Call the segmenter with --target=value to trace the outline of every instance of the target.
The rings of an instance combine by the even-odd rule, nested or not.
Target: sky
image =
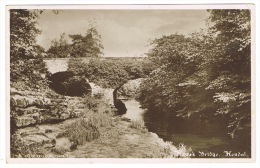
[[[154,39],[162,37],[164,35],[168,35],[178,33],[186,35],[200,29],[206,27],[205,20],[209,15],[206,10],[178,10],[173,10],[61,10],[58,14],[54,14],[52,10],[47,10],[42,13],[38,21],[38,28],[43,32],[37,38],[37,43],[47,49],[50,47],[52,40],[56,38],[58,39],[63,32],[65,33],[68,40],[69,40],[68,34],[80,34],[85,35],[87,30],[89,27],[89,20],[95,20],[98,32],[101,36],[102,43],[104,47],[104,56],[111,57],[142,56],[149,51],[149,42]]]

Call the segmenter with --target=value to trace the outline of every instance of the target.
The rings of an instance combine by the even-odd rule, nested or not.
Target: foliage
[[[186,107],[182,103],[183,98],[190,99],[186,96],[189,96],[189,92],[193,92],[197,89],[199,89],[197,84],[201,78],[197,78],[193,79],[191,76],[193,73],[199,71],[200,67],[200,63],[203,63],[203,61],[199,56],[201,49],[197,47],[199,42],[194,41],[190,38],[184,37],[183,35],[173,34],[175,35],[165,36],[160,39],[157,39],[151,44],[156,46],[147,54],[151,60],[157,63],[160,67],[153,71],[149,77],[141,84],[141,93],[139,97],[143,107],[147,107],[155,109],[162,111],[176,111],[181,110]],[[201,76],[204,74],[198,73],[197,76]],[[183,86],[188,87],[184,90]]]
[[[96,112],[100,113],[104,113],[108,115],[112,115],[113,113],[112,109],[111,111],[111,106],[107,104],[107,103],[104,99],[103,101],[103,97],[99,98],[92,97],[90,96],[86,96],[85,99],[85,109],[87,109],[96,113]],[[98,125],[100,125],[99,123]],[[101,125],[103,125],[102,123]]]
[[[26,59],[30,59],[35,58],[38,56],[34,51],[34,47],[36,46],[35,42],[36,43],[35,39],[38,34],[40,34],[40,30],[36,28],[36,23],[37,25],[36,19],[38,16],[37,12],[33,11],[26,10],[20,9],[14,9],[10,10],[10,53],[12,60]]]
[[[148,130],[146,128],[145,124],[143,120],[134,120],[132,121],[131,121],[129,126],[131,127],[129,128],[134,128],[142,131],[143,132],[148,132]]]
[[[88,81],[94,82],[94,83],[103,87],[114,87],[126,82],[131,79],[143,78],[144,77],[148,75],[153,69],[151,68],[154,68],[153,64],[146,59],[135,60],[133,59],[111,59],[108,58],[104,59],[90,59],[87,63],[82,60],[71,59],[69,62],[68,69],[79,75],[86,75],[84,76],[90,80]]]
[[[72,123],[66,128],[66,132],[65,136],[69,138],[71,142],[78,142],[79,145],[83,145],[87,142],[91,141],[98,138],[100,135],[98,130],[96,126],[89,122],[88,121],[86,118],[80,118],[82,119],[77,119],[76,121]]]
[[[41,73],[45,73],[46,71],[45,65],[42,59],[43,55],[43,48],[36,44],[36,40],[35,39],[38,34],[40,34],[40,30],[36,28],[37,20],[39,15],[39,11],[35,10],[15,9],[11,9],[10,12],[10,76],[11,82],[17,82],[18,80],[22,80],[31,84],[31,86],[37,82],[37,81],[42,80]]]
[[[51,41],[51,45],[47,52],[47,57],[50,58],[68,58],[73,57],[71,58],[90,57],[99,57],[103,54],[102,50],[104,49],[103,44],[102,46],[101,36],[98,32],[96,26],[90,23],[90,27],[87,31],[85,35],[79,34],[68,35],[68,36],[71,40],[71,45],[68,41],[65,33],[61,34],[59,39],[55,39]]]
[[[103,54],[102,51],[104,47],[103,46],[101,42],[101,36],[98,32],[96,28],[97,27],[91,26],[87,31],[86,35],[84,36],[80,34],[70,35],[69,36],[72,40],[72,46],[71,44],[72,49],[71,53],[71,57],[98,57],[102,55]]]
[[[77,141],[79,145],[83,145],[87,142],[91,141],[98,138],[99,137],[101,133],[100,128],[110,126],[112,123],[112,119],[111,117],[113,113],[110,106],[105,102],[101,99],[97,99],[86,95],[85,100],[85,113],[83,117],[78,119],[67,126],[66,129],[63,134],[59,138],[63,136],[67,137],[73,142]]]
[[[212,121],[218,122],[224,117],[228,122],[222,121],[229,129],[229,133],[231,137],[235,137],[235,132],[239,136],[243,129],[247,129],[250,124],[251,112],[251,89],[250,85],[251,81],[250,62],[251,55],[250,16],[250,10],[209,10],[210,15],[209,20],[212,26],[209,29],[186,36],[175,34],[156,39],[151,43],[153,47],[148,54],[149,58],[159,66],[141,85],[141,92],[139,99],[143,107],[152,108],[164,112],[169,112],[173,113],[177,116],[190,116],[203,118]],[[244,136],[250,136],[249,130]]]
[[[214,100],[218,105],[217,113],[224,114],[230,118],[229,125],[229,133],[233,138],[236,132],[246,129],[246,125],[250,125],[251,121],[251,46],[251,37],[250,10],[209,10],[210,14],[210,19],[214,24],[211,29],[211,33],[217,33],[216,43],[219,47],[214,48],[214,51],[219,50],[214,57],[209,58],[209,65],[215,68],[211,70],[212,80],[207,88],[207,89],[215,91]]]
[[[71,46],[68,42],[65,37],[65,33],[63,33],[60,35],[60,39],[55,39],[51,41],[51,45],[47,52],[47,57],[50,58],[64,58],[69,57],[72,49],[71,50]]]

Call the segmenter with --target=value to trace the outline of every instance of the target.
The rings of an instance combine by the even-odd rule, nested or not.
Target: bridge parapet
[[[45,61],[48,71],[50,71],[52,74],[63,71],[67,71],[68,69],[68,61],[72,58],[44,58],[44,63]],[[125,59],[142,60],[148,58],[146,57],[100,57],[95,59],[103,60],[114,59]],[[76,59],[83,60],[85,62],[90,62],[88,61],[94,58],[73,58]]]

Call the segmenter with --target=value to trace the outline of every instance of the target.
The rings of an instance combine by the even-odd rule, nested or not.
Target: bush
[[[131,122],[129,126],[131,128],[137,129],[142,131],[144,133],[148,132],[148,131],[143,120],[135,120],[131,121]]]
[[[111,107],[107,104],[101,99],[97,99],[86,95],[85,100],[85,113],[83,117],[83,118],[78,119],[67,126],[65,131],[58,136],[57,138],[66,137],[68,137],[71,142],[78,142],[79,145],[83,145],[86,143],[98,138],[101,135],[100,130],[102,127],[106,127],[111,125],[113,121],[111,117],[112,116],[112,112]]]
[[[87,142],[89,142],[93,140],[98,138],[100,135],[100,134],[97,127],[87,119],[85,118],[81,118],[83,119],[78,119],[74,122],[69,125],[66,129],[66,133],[65,136],[68,137],[71,142],[78,142],[79,145],[83,145]]]
[[[89,142],[93,140],[98,138],[100,135],[100,128],[108,126],[112,124],[112,119],[108,114],[101,112],[95,112],[88,115],[87,114],[85,118],[77,119],[77,120],[66,127],[66,130],[63,136],[68,137],[71,142],[78,142],[79,145],[83,145],[87,142]]]

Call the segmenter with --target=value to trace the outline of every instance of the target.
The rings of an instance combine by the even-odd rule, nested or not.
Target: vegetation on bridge
[[[90,81],[105,88],[114,88],[119,85],[123,83],[125,83],[129,80],[147,77],[155,68],[155,64],[150,61],[151,60],[145,59],[125,59],[121,58],[115,59],[101,59],[103,60],[92,58],[94,59],[91,59],[87,62],[77,59],[71,59],[69,62],[68,66],[68,70],[73,72],[78,75],[82,75],[89,79],[89,81]]]

